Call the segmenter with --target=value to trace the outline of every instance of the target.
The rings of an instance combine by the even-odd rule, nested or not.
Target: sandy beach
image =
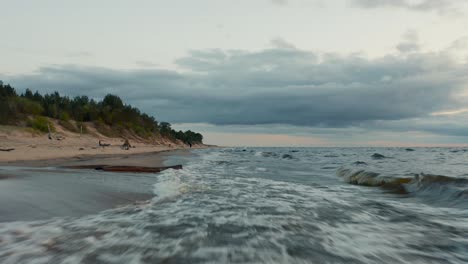
[[[14,148],[12,151],[0,151],[0,222],[37,220],[68,216],[73,217],[91,214],[119,206],[145,201],[153,197],[153,190],[154,178],[158,174],[113,173],[90,170],[76,170],[64,169],[65,166],[91,165],[95,164],[158,167],[166,166],[168,157],[191,155],[186,145],[166,142],[161,142],[153,144],[135,140],[130,141],[133,147],[127,150],[121,148],[123,139],[92,135],[81,135],[60,131],[65,138],[61,140],[49,140],[46,134],[37,135],[20,129],[2,126],[0,130],[0,149]],[[99,147],[98,140],[111,145],[106,147]],[[200,148],[205,146],[193,146],[193,148]]]
[[[144,166],[160,167],[167,164],[167,159],[174,156],[186,156],[191,155],[189,150],[174,150],[176,151],[155,152],[126,155],[99,155],[93,156],[44,160],[18,161],[0,165],[0,222],[39,220],[48,219],[54,217],[74,217],[97,213],[104,210],[126,205],[143,202],[153,197],[153,185],[158,174],[118,173],[113,173],[90,170],[73,170],[61,168],[67,166],[96,164]]]
[[[53,162],[57,159],[72,158],[86,158],[93,157],[97,155],[129,155],[141,153],[148,153],[175,150],[178,149],[189,149],[190,147],[184,144],[171,142],[163,139],[153,142],[149,142],[139,139],[129,139],[132,147],[128,149],[122,149],[121,147],[124,142],[124,138],[111,138],[103,136],[95,131],[91,134],[80,135],[75,133],[68,132],[57,126],[57,133],[64,138],[60,140],[49,140],[47,134],[40,134],[16,127],[0,126],[0,149],[14,149],[11,151],[0,151],[0,165],[11,164],[20,165],[31,164],[31,161],[43,160],[44,163]],[[99,145],[100,139],[103,144],[109,144],[109,146],[103,147]],[[191,148],[199,148],[206,146],[194,145]]]

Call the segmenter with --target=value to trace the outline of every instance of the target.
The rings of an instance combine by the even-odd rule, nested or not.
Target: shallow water
[[[0,263],[464,263],[468,262],[468,151],[461,149],[435,148],[418,148],[413,151],[397,148],[298,148],[235,148],[231,149],[197,150],[191,159],[174,157],[169,163],[185,162],[184,170],[169,170],[154,176],[154,198],[147,203],[119,208],[84,217],[58,218],[42,221],[0,223]]]

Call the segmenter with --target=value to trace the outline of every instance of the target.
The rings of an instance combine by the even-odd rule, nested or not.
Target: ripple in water
[[[402,149],[386,149],[382,155],[395,158],[376,161],[372,157],[376,149],[303,149],[294,152],[286,149],[232,149],[198,150],[199,156],[181,170],[168,170],[155,177],[154,198],[146,203],[128,206],[81,218],[60,218],[44,221],[1,223],[0,228],[0,263],[269,263],[462,263],[468,261],[468,218],[466,190],[466,165],[449,166],[438,159],[438,153],[428,149],[409,151]],[[396,181],[406,192],[390,192],[380,187]],[[448,149],[439,149],[456,159],[464,152],[452,152]],[[293,158],[282,158],[289,153],[294,153]],[[354,164],[357,160],[366,164]]]

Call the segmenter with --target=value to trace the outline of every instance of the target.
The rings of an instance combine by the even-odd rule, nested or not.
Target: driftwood
[[[8,148],[6,149],[0,148],[0,151],[9,152],[15,150],[14,148]]]
[[[99,146],[104,147],[110,146],[112,144],[102,143],[101,140],[99,140]]]
[[[174,169],[178,170],[183,168],[182,165],[169,166],[161,167],[153,167],[131,166],[120,166],[100,165],[80,165],[76,166],[68,166],[64,168],[75,169],[87,169],[100,170],[108,172],[125,172],[146,173],[156,173],[169,169]]]
[[[47,123],[48,133],[48,139],[51,140],[52,140],[51,130],[50,127],[49,123]]]

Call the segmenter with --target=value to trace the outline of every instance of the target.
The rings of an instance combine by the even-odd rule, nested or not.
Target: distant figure
[[[122,149],[129,150],[127,149],[131,148],[131,146],[128,139],[125,139],[123,146],[122,144]]]
[[[189,142],[188,143],[190,147],[191,148],[192,148],[192,144],[193,143]]]

